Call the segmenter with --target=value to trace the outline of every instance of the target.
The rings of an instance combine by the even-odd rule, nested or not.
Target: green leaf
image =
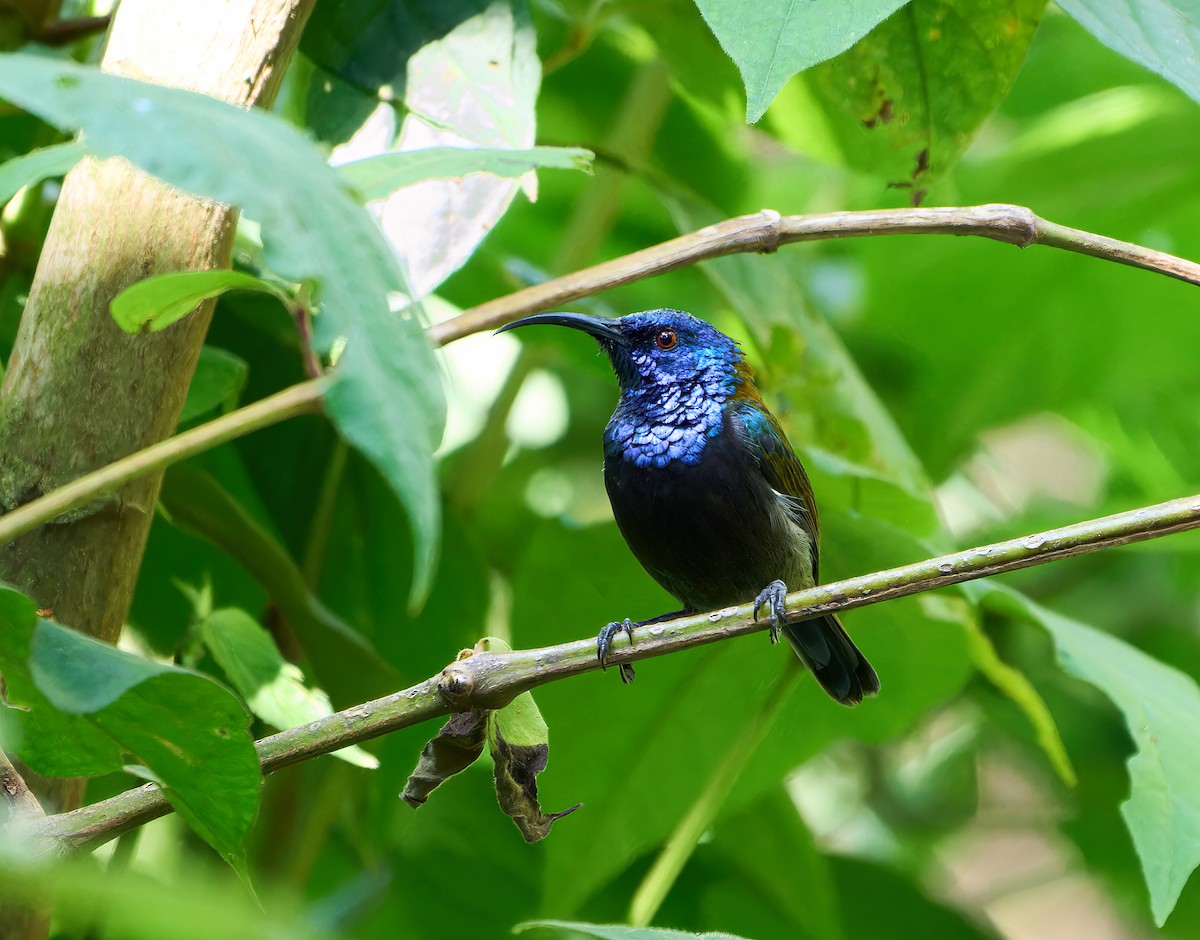
[[[983,629],[975,612],[971,611],[963,617],[971,649],[973,663],[979,671],[1023,712],[1033,729],[1036,739],[1059,777],[1069,788],[1077,784],[1076,774],[1054,719],[1044,700],[1025,674],[1006,663],[999,655],[987,634]]]
[[[284,659],[270,634],[245,611],[233,607],[213,611],[199,626],[199,633],[205,645],[232,685],[244,699],[253,714],[278,729],[286,729],[311,722],[330,715],[334,711],[327,695],[321,690],[307,687],[298,668]],[[357,745],[331,752],[351,764],[369,769],[377,769],[379,760]]]
[[[30,672],[30,643],[37,624],[36,607],[30,599],[6,585],[0,584],[0,672],[4,679],[5,702],[0,702],[0,737],[6,749],[17,755],[33,769],[50,776],[94,776],[119,770],[124,764],[120,747],[85,717],[56,710],[34,682]]]
[[[261,779],[259,763],[243,707],[224,687],[205,675],[145,660],[47,620],[38,620],[29,643],[30,672],[39,691],[54,708],[85,718],[162,782],[168,799],[184,819],[238,871],[244,871],[245,839],[257,812]]]
[[[424,149],[407,151],[393,151],[339,165],[337,169],[345,181],[363,201],[385,198],[400,188],[428,180],[460,178],[475,173],[486,173],[500,177],[518,177],[536,168],[573,169],[589,172],[594,154],[582,148],[536,147],[523,150],[483,148],[432,147]]]
[[[159,275],[138,282],[125,289],[112,300],[110,310],[115,321],[125,332],[136,333],[142,331],[156,332],[165,328],[191,312],[203,301],[231,290],[245,290],[266,293],[277,297],[286,305],[290,305],[292,299],[277,286],[252,275],[232,270],[216,269]]]
[[[178,423],[182,425],[222,407],[232,407],[245,385],[250,367],[244,359],[217,347],[204,345],[201,349],[196,368],[188,388],[187,396]]]
[[[0,207],[9,202],[18,191],[25,187],[50,177],[65,175],[88,151],[80,142],[72,141],[38,149],[14,158],[0,165]]]
[[[1167,0],[1058,0],[1058,5],[1108,47],[1153,71],[1178,87],[1195,100],[1200,101],[1200,10],[1195,3]]]
[[[82,129],[86,148],[101,157],[120,155],[184,191],[238,206],[261,225],[266,259],[273,272],[289,282],[311,283],[321,311],[314,324],[314,345],[323,353],[343,338],[348,345],[327,395],[327,413],[345,436],[378,466],[406,507],[415,544],[412,600],[423,599],[432,573],[438,542],[439,502],[432,453],[441,433],[444,411],[438,368],[431,347],[417,324],[389,312],[389,291],[407,291],[403,276],[377,228],[309,140],[279,118],[255,109],[243,110],[199,94],[143,83],[62,61],[16,54],[0,56],[0,95],[66,131]]]
[[[577,922],[550,920],[540,920],[520,924],[513,927],[516,934],[539,928],[554,929],[574,932],[604,940],[745,940],[729,933],[715,932],[695,933],[669,929],[646,927],[634,927],[622,925],[602,925]]]
[[[786,82],[797,73],[844,51],[909,0],[868,0],[848,4],[841,0],[764,0],[748,4],[740,0],[695,0],[703,17],[727,54],[735,61],[742,75],[747,97],[746,119],[749,124],[757,122]]]
[[[244,842],[257,810],[261,778],[257,755],[246,727],[246,713],[228,691],[204,675],[150,662],[36,616],[32,602],[11,588],[0,587],[0,665],[5,679],[8,702],[17,708],[0,708],[5,743],[36,771],[56,775],[96,775],[121,769],[131,758],[163,783],[167,797],[187,822],[237,870],[244,871]]]
[[[1200,792],[1195,785],[1200,776],[1200,689],[1194,679],[1117,638],[1049,610],[1018,594],[986,583],[973,587],[988,607],[1040,624],[1051,634],[1064,670],[1101,690],[1121,710],[1137,752],[1128,760],[1131,794],[1120,808],[1141,862],[1156,923],[1163,926],[1192,872],[1200,863]]]
[[[1001,102],[1021,66],[1046,0],[914,0],[901,12],[887,20],[843,54],[808,71],[804,77],[846,164],[885,177],[890,185],[912,189],[913,203],[958,160],[985,117]],[[804,127],[806,119],[821,122],[820,114],[789,115],[789,123]]]

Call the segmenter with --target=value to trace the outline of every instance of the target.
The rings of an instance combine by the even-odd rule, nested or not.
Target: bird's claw
[[[623,632],[629,639],[631,647],[633,643],[633,630],[636,625],[630,618],[626,618],[622,621],[609,622],[599,633],[597,641],[597,657],[601,665],[602,670],[606,669],[608,657],[614,638]],[[630,684],[634,681],[635,675],[632,664],[620,662],[617,666],[623,684]]]
[[[753,619],[757,621],[760,608],[766,605],[769,609],[771,624],[769,635],[772,644],[777,644],[780,633],[786,622],[786,601],[787,585],[781,580],[775,580],[766,586],[759,594],[755,600],[753,608]]]

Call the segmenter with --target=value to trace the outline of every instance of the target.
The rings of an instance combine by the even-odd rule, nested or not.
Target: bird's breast
[[[793,523],[777,495],[725,422],[713,432],[706,432],[694,459],[638,460],[637,454],[659,454],[657,440],[668,444],[662,453],[671,455],[671,433],[662,438],[651,432],[652,441],[632,438],[634,458],[630,460],[624,448],[605,448],[605,482],[616,521],[631,550],[651,575],[690,609],[706,609],[749,601],[769,582],[779,577],[796,589],[812,582],[812,547],[805,533]]]
[[[620,460],[638,468],[663,468],[673,463],[692,466],[700,462],[708,440],[720,432],[724,399],[711,396],[702,384],[672,384],[625,394],[606,428],[604,438],[606,459]]]

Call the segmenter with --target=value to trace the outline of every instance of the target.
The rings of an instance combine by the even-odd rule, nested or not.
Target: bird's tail
[[[850,638],[837,617],[831,614],[816,619],[787,624],[783,631],[789,643],[799,658],[812,672],[824,690],[834,699],[843,705],[854,706],[861,702],[864,696],[874,696],[879,690],[880,686],[877,674]]]

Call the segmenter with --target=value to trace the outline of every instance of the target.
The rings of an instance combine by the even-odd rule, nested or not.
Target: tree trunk
[[[130,336],[114,325],[108,307],[115,294],[150,274],[228,267],[235,221],[232,209],[179,194],[121,160],[87,161],[67,175],[48,233],[0,393],[0,511],[6,511],[79,476],[168,436],[176,426],[212,311],[211,301],[161,333]],[[123,0],[114,20],[102,66],[104,70],[160,84],[191,89],[244,106],[270,104],[315,0]],[[160,473],[133,482],[112,498],[0,547],[0,578],[28,593],[58,621],[108,641],[117,639],[130,603],[161,479]],[[0,939],[45,936],[45,924],[28,912],[0,911]],[[56,781],[39,794],[50,813],[78,805],[82,781]]]

